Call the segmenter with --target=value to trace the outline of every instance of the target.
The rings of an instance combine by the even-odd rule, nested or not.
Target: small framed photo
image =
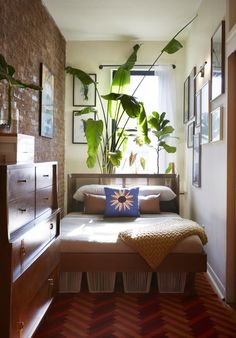
[[[209,81],[208,83],[207,81],[201,89],[201,143],[202,145],[205,144],[209,142],[209,102],[210,104],[209,97]]]
[[[196,127],[199,127],[201,123],[201,91],[198,91],[197,95],[196,93],[196,110],[195,123]]]
[[[196,85],[196,81],[195,77],[196,73],[196,67],[194,67],[191,72],[189,76],[189,120],[192,120],[194,118],[195,114],[195,103]]]
[[[184,96],[183,113],[183,123],[187,123],[189,120],[189,78],[188,76],[184,83]]]
[[[72,118],[72,143],[75,144],[87,144],[86,135],[85,137],[84,129],[83,120],[87,120],[87,119],[91,118],[95,119],[95,114],[93,113],[88,114],[84,115],[75,115],[80,111],[73,111]]]
[[[214,142],[219,141],[223,139],[223,108],[221,107],[219,107],[211,112],[210,113],[210,142]]]
[[[211,39],[211,100],[213,100],[217,97],[225,92],[225,21],[222,21],[216,30],[214,34]]]
[[[195,129],[195,123],[193,120],[192,122],[188,124],[187,139],[187,146],[188,148],[192,148],[193,146],[193,137]]]
[[[82,83],[77,77],[73,76],[73,106],[88,107],[95,107],[96,105],[96,89],[95,84],[85,85],[82,84]],[[96,74],[89,74],[89,75],[95,82],[96,84]]]
[[[41,80],[40,82],[43,89],[40,93],[40,135],[49,138],[53,138],[53,124],[54,102],[54,76],[46,65],[42,64],[40,65],[41,70],[40,74]]]
[[[193,154],[192,173],[192,184],[196,187],[200,187],[201,185],[201,150],[200,137],[200,133],[198,133],[193,136]]]

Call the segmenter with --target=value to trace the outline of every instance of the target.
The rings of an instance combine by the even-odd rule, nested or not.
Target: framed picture
[[[95,114],[93,113],[80,116],[75,114],[79,111],[73,111],[72,118],[72,143],[75,144],[87,144],[87,142],[84,131],[83,120],[88,120],[86,119],[91,118],[95,119]]]
[[[89,106],[91,107],[96,106],[96,91],[95,84],[85,85],[82,84],[82,83],[77,77],[73,76],[73,106],[87,107]],[[96,74],[89,74],[89,75],[96,83]]]
[[[201,185],[201,152],[200,137],[200,133],[196,133],[198,134],[193,135],[193,155],[192,174],[192,184],[196,187],[200,187]]]
[[[202,88],[201,89],[201,144],[205,144],[209,142],[209,82],[206,82]]]
[[[214,142],[219,141],[223,139],[223,108],[221,107],[219,107],[211,112],[210,113],[210,142]]]
[[[188,148],[192,148],[193,146],[193,138],[195,127],[195,123],[193,120],[192,122],[188,124],[187,140],[187,146]]]
[[[194,118],[195,114],[195,101],[196,85],[196,81],[195,77],[196,73],[196,67],[194,67],[191,72],[189,76],[189,120],[192,120]]]
[[[183,123],[187,123],[189,119],[189,78],[188,76],[184,83],[184,96],[183,113]]]
[[[225,21],[222,21],[221,23],[215,32],[211,39],[211,100],[213,100],[220,95],[225,92]]]
[[[199,91],[196,95],[196,108],[195,123],[196,127],[199,127],[201,123],[201,91]]]
[[[53,75],[47,66],[43,64],[41,64],[41,85],[43,89],[40,93],[40,135],[48,138],[52,138],[53,136],[53,124],[54,102],[54,77]]]

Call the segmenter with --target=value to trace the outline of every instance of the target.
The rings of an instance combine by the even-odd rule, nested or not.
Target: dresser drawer
[[[15,199],[16,199],[20,196],[25,195],[25,193],[34,191],[35,189],[35,168],[33,167],[31,168],[13,169],[9,170],[8,177],[9,175],[8,182],[8,199],[9,201]]]
[[[43,189],[36,191],[36,217],[47,211],[52,210],[52,186],[50,186]]]
[[[32,228],[24,235],[17,240],[13,242],[12,247],[12,251],[13,281],[15,281],[35,260],[42,252],[43,248],[54,238],[55,238],[57,233],[57,229],[58,213],[47,220],[41,223],[37,224]]]
[[[44,165],[40,166],[37,166],[36,169],[36,190],[44,188],[53,184],[53,166],[51,165]]]
[[[12,201],[9,202],[9,233],[13,232],[14,231],[33,220],[35,216],[35,194],[34,192],[30,192],[25,194],[24,198],[20,198],[16,200]]]

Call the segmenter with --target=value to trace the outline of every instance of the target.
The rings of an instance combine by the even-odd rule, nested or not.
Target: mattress
[[[124,217],[114,218],[104,218],[103,215],[88,215],[81,213],[76,212],[67,214],[61,221],[61,239],[60,250],[61,252],[92,253],[134,253],[134,250],[128,246],[121,240],[118,237],[119,232],[130,229],[152,225],[168,220],[174,220],[181,217],[177,214],[168,212],[159,214],[149,214],[136,218],[128,218]],[[173,249],[171,253],[202,253],[203,247],[200,239],[197,235],[192,235],[178,243]]]

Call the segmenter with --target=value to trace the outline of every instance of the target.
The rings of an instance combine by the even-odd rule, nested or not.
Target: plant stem
[[[10,84],[8,86],[8,124],[9,128],[11,126],[12,118],[12,113],[11,104],[12,88]]]

